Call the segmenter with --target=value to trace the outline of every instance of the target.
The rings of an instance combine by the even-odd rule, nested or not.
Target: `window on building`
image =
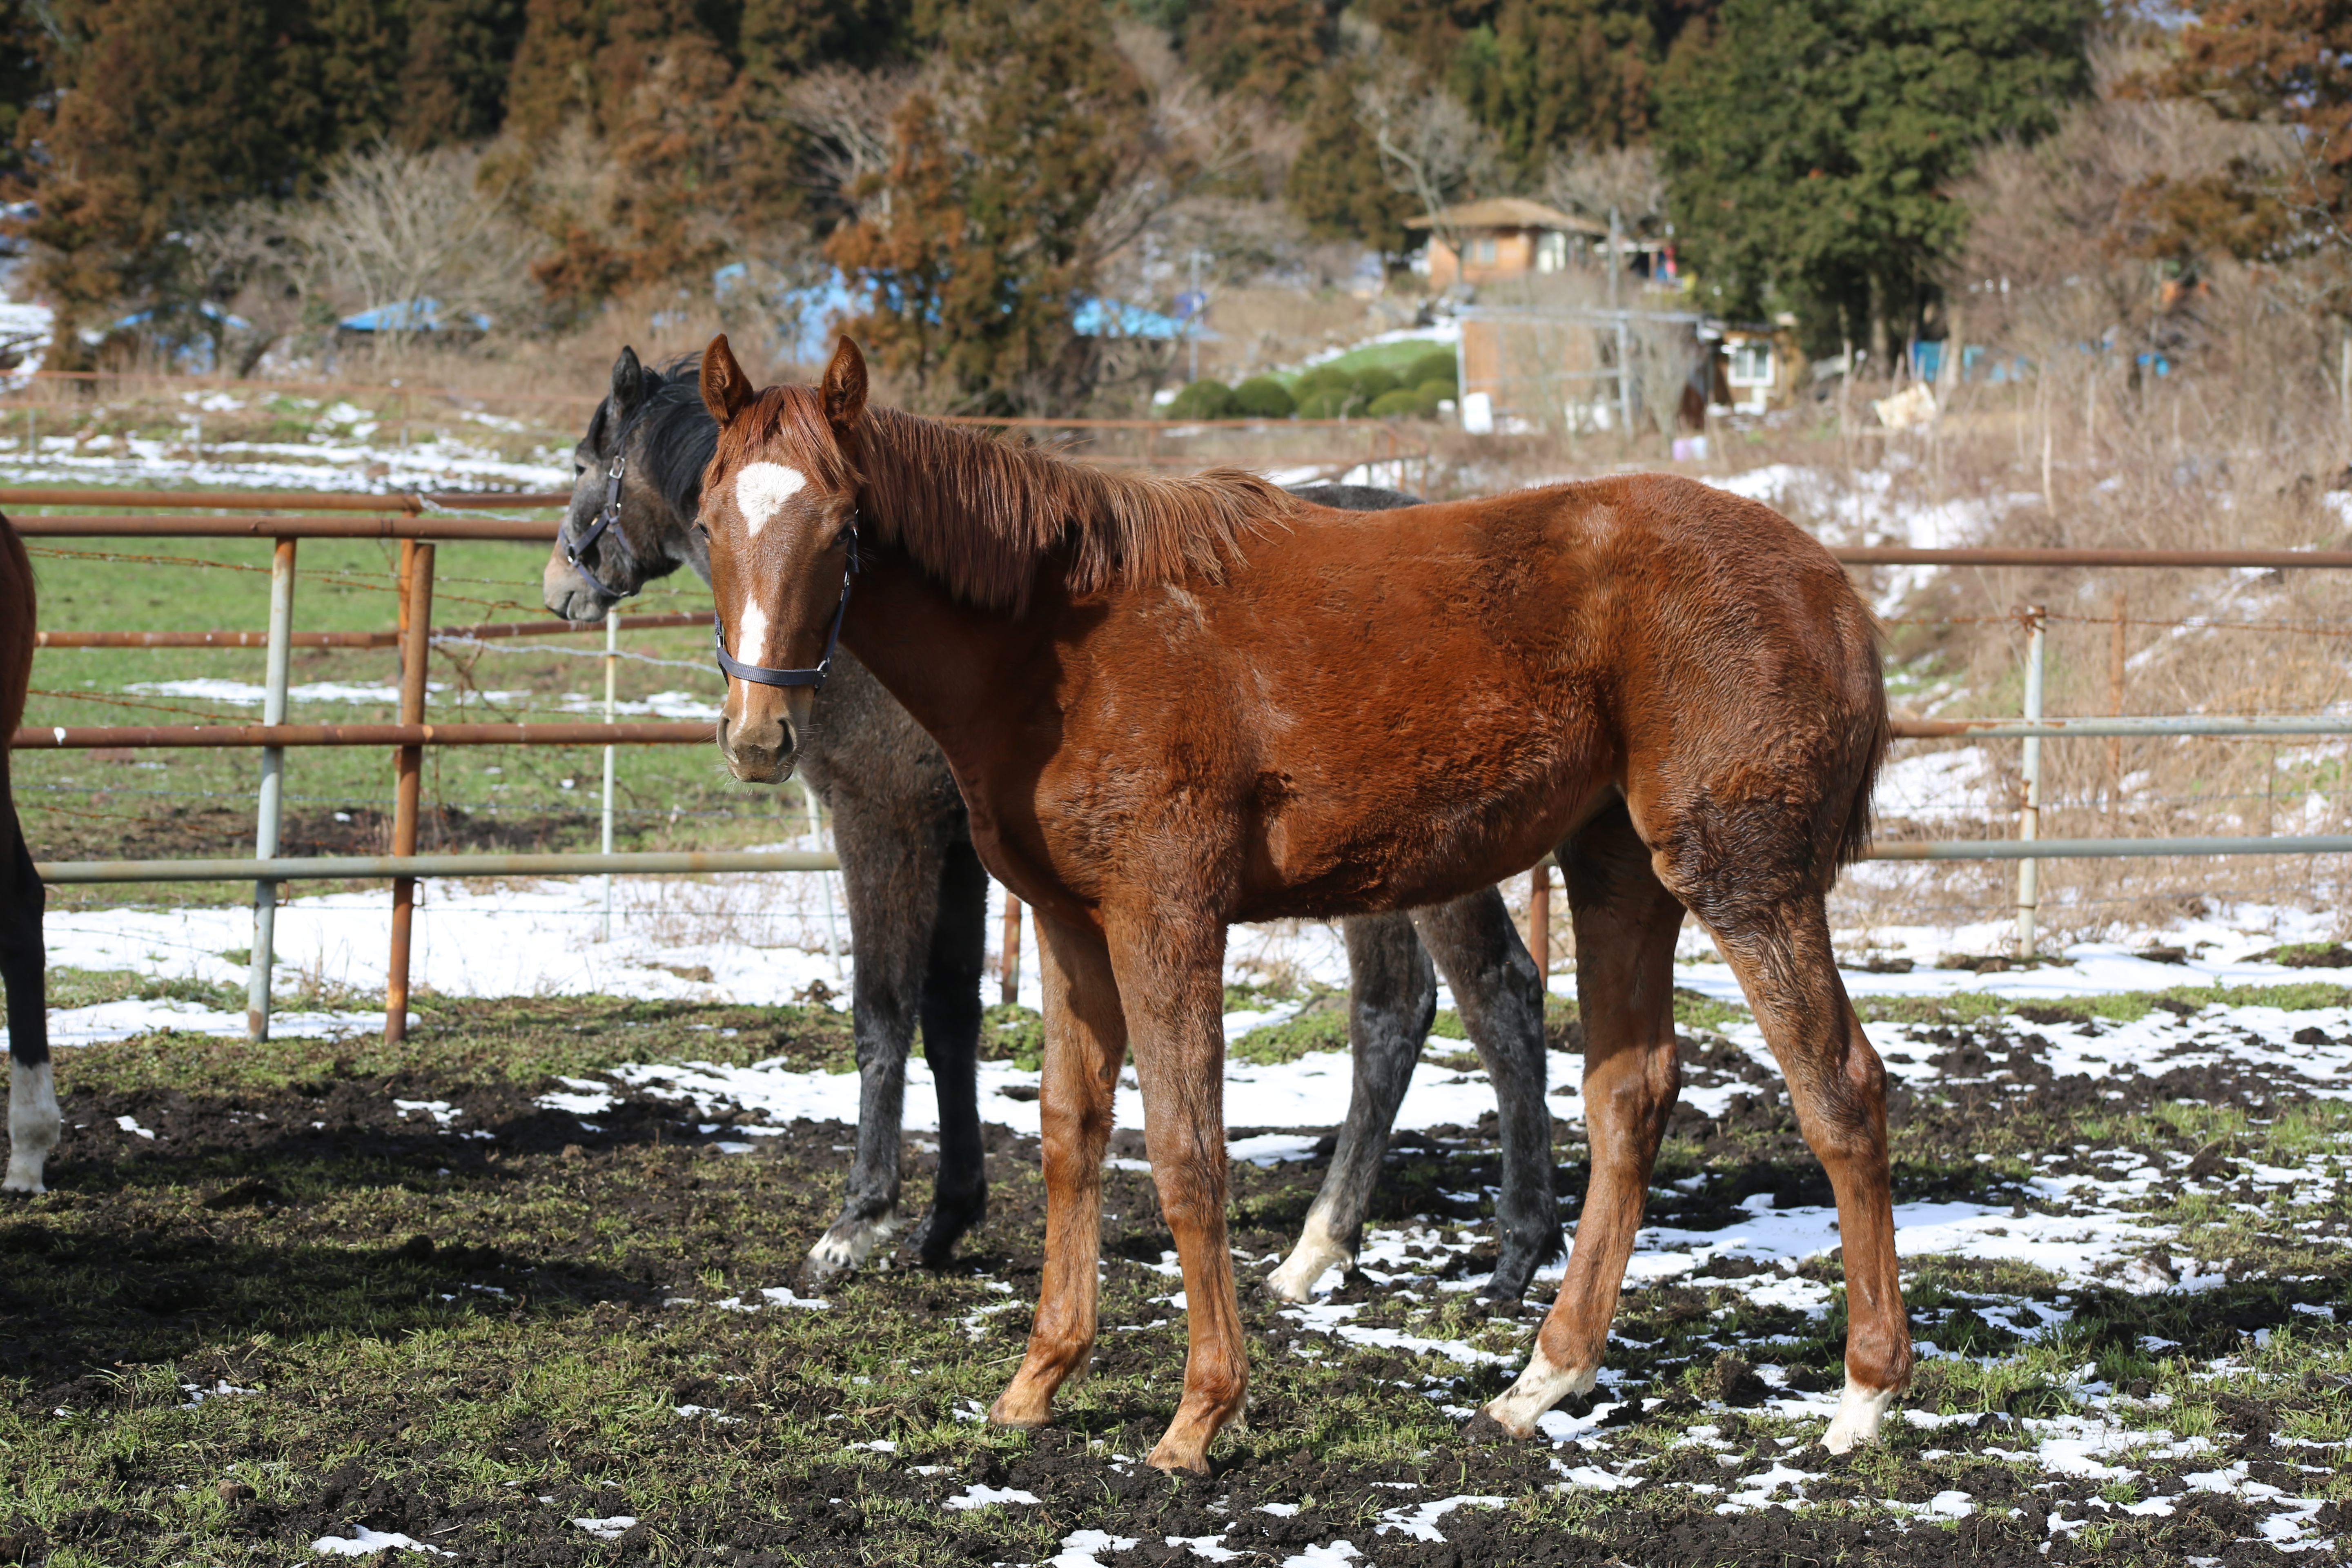
[[[1735,387],[1769,386],[1774,381],[1773,346],[1767,341],[1749,340],[1736,343],[1731,349],[1728,381]]]
[[[1470,243],[1470,265],[1488,268],[1496,265],[1497,258],[1497,240],[1492,236],[1475,238]]]
[[[1565,270],[1568,263],[1568,235],[1558,231],[1546,231],[1538,236],[1536,249],[1536,270],[1539,273],[1553,273]]]

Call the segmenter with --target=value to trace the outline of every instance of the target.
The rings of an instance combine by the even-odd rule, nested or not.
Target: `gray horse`
[[[938,1268],[986,1210],[976,1077],[987,879],[971,846],[964,804],[935,744],[845,649],[839,651],[797,752],[805,778],[832,812],[852,931],[854,1028],[861,1080],[859,1127],[842,1212],[803,1265],[804,1289],[859,1265],[898,1227],[905,1063],[918,1018],[940,1101],[940,1171],[931,1208],[910,1241],[923,1264]],[[1538,975],[1496,890],[1492,888],[1440,907],[1345,921],[1354,1091],[1334,1157],[1297,1246],[1268,1282],[1278,1297],[1302,1300],[1327,1268],[1352,1262],[1399,1107],[1433,1018],[1441,968],[1497,1094],[1502,1162],[1498,1259],[1485,1293],[1516,1302],[1538,1267],[1560,1254]],[[573,458],[577,479],[570,516],[543,575],[545,604],[568,620],[593,621],[647,582],[685,565],[708,581],[709,563],[692,525],[717,429],[702,404],[691,359],[648,369],[626,348]],[[1321,504],[1367,510],[1416,503],[1400,492],[1328,484],[1298,491]]]

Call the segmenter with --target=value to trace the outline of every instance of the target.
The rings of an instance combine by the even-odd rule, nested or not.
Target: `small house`
[[[1788,327],[1724,326],[1720,337],[1720,381],[1709,400],[1739,415],[1759,415],[1793,403],[1797,390],[1795,376],[1801,356],[1795,345],[1793,333]]]
[[[1606,247],[1607,226],[1524,198],[1500,197],[1472,202],[1422,217],[1407,226],[1430,232],[1426,260],[1431,286],[1441,292],[1459,283],[1476,285],[1527,276],[1563,272]],[[1460,254],[1441,234],[1448,234],[1460,239]]]

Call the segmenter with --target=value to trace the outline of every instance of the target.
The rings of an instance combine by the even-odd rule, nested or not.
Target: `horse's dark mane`
[[[631,460],[642,463],[645,477],[677,517],[689,523],[697,513],[703,474],[716,447],[717,429],[701,400],[698,386],[698,356],[688,354],[643,370],[649,390],[633,425],[639,445]],[[610,419],[609,396],[598,418]]]
[[[1066,584],[1077,595],[1192,577],[1219,581],[1246,536],[1298,510],[1299,501],[1264,479],[1234,468],[1214,468],[1185,479],[1097,468],[1048,452],[893,409],[869,406],[860,425],[856,465],[832,437],[814,386],[783,385],[768,388],[726,432],[730,452],[755,461],[770,438],[784,437],[815,468],[811,479],[836,489],[862,480],[866,521],[883,542],[899,546],[960,596],[982,605],[1020,611],[1047,556],[1063,552]]]

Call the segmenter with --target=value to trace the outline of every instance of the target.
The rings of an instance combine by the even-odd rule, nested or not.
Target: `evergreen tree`
[[[33,109],[49,84],[46,57],[48,41],[40,19],[53,11],[30,0],[0,0],[0,175],[20,176],[23,166],[17,132],[26,114]]]
[[[1326,52],[1327,18],[1322,0],[1209,0],[1191,11],[1185,26],[1186,61],[1211,89],[1279,101],[1294,108],[1303,107],[1312,89],[1312,75]]]
[[[289,40],[278,68],[294,83],[307,83],[320,105],[320,125],[311,134],[322,150],[361,146],[387,138],[399,113],[399,83],[406,56],[407,19],[404,0],[314,0],[309,7],[309,37]]]
[[[744,72],[753,85],[765,88],[780,84],[821,64],[836,63],[868,69],[898,55],[908,47],[911,15],[908,0],[743,0],[740,26],[740,52]]]
[[[1802,310],[1817,343],[1873,332],[1880,361],[1908,334],[1931,291],[1934,271],[1960,238],[1966,216],[1945,192],[1969,167],[1973,149],[1994,137],[2039,135],[2053,127],[2059,106],[2088,87],[2084,33],[2096,13],[2090,0],[1728,0],[1714,26],[1686,34],[1662,86],[1659,131],[1680,242],[1720,310],[1752,318],[1779,304]]]
[[[511,68],[506,95],[505,125],[533,143],[552,135],[575,115],[586,115],[593,124],[611,94],[598,79],[597,58],[606,40],[611,0],[527,0],[523,30]]]
[[[2145,250],[2191,267],[2202,253],[2223,252],[2247,259],[2309,255],[2316,243],[2341,255],[2352,247],[2352,4],[2345,0],[2201,0],[2193,24],[2181,32],[2179,58],[2151,84],[2159,92],[2197,99],[2229,119],[2289,126],[2298,155],[2287,168],[2248,158],[2234,159],[2226,171],[2185,180],[2160,175],[2131,194],[2129,205],[2154,228]]]
[[[1418,214],[1416,202],[1391,186],[1371,136],[1367,133],[1359,116],[1357,92],[1362,75],[1352,64],[1341,63],[1324,72],[1301,119],[1302,143],[1285,186],[1287,202],[1318,237],[1356,239],[1391,258],[1402,256],[1412,241],[1404,225]]]
[[[180,272],[184,256],[175,237],[217,206],[247,198],[299,196],[336,155],[392,136],[415,146],[477,138],[497,130],[510,57],[520,32],[520,0],[59,0],[39,45],[56,96],[21,114],[14,144],[39,150],[26,175],[35,212],[19,228],[35,244],[34,282],[74,321],[87,321],[123,302],[171,309],[192,285]],[[0,51],[0,97],[13,85]]]
[[[1650,128],[1654,70],[1660,58],[1660,40],[1648,7],[1601,0],[1507,0],[1491,23],[1482,23],[1459,39],[1447,75],[1448,86],[1500,140],[1506,155],[1529,185],[1539,181],[1549,154],[1580,143],[1617,146],[1645,140]]]
[[[507,83],[523,33],[525,15],[522,0],[406,0],[408,38],[393,120],[396,139],[414,149],[478,142],[497,133],[504,120]]]
[[[40,148],[33,216],[22,230],[35,243],[34,279],[73,324],[90,320],[116,300],[151,299],[167,290],[179,254],[168,237],[216,203],[253,195],[294,193],[331,144],[333,115],[319,92],[316,37],[296,0],[70,0],[59,8],[50,59],[59,91],[52,107],[37,108],[20,125],[20,142]]]
[[[1144,141],[1145,88],[1111,41],[1093,0],[978,0],[946,24],[942,43],[970,72],[973,112],[951,139],[938,103],[914,94],[898,114],[887,204],[868,199],[860,218],[835,231],[827,253],[875,302],[849,329],[873,344],[883,366],[911,380],[930,401],[993,411],[1067,409],[1080,404],[1093,383],[1089,345],[1074,331],[1073,316],[1102,258],[1091,226],[1101,203],[1132,174]]]

